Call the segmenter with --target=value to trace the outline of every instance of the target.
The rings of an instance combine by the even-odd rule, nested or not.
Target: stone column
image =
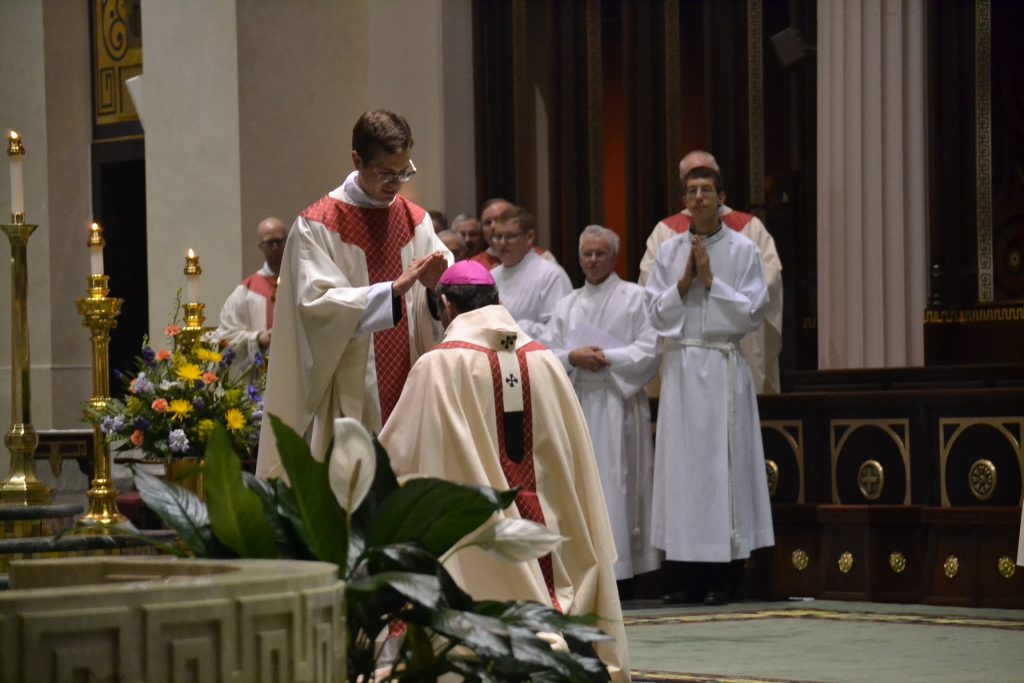
[[[925,32],[923,0],[820,0],[818,4],[817,136],[818,144],[818,321],[819,363],[820,369],[922,365],[924,360],[922,318],[926,302],[926,150],[924,42]]]

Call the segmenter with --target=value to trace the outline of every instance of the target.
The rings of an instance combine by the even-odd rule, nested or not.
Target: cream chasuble
[[[445,565],[460,586],[478,600],[531,600],[552,606],[568,614],[597,613],[601,618],[600,626],[616,640],[598,645],[597,652],[613,669],[614,680],[629,680],[626,642],[613,570],[615,551],[599,477],[583,414],[565,372],[551,353],[525,335],[502,305],[494,305],[461,314],[450,325],[441,344],[415,363],[397,406],[379,438],[389,453],[396,473],[425,475],[505,490],[517,485],[523,487],[515,503],[503,515],[533,519],[566,538],[558,548],[540,561],[513,563],[474,547],[456,552]]]
[[[342,415],[358,419],[372,432],[380,431],[383,411],[396,402],[408,367],[440,338],[442,326],[429,315],[426,289],[417,282],[398,303],[402,314],[396,325],[391,283],[413,260],[438,250],[452,256],[436,236],[425,210],[399,196],[383,207],[360,195],[352,173],[343,185],[308,208],[297,218],[286,243],[279,286],[264,408],[265,415],[275,414],[306,438],[315,458],[322,459],[333,434],[333,419]],[[269,419],[263,418],[256,473],[261,477],[284,476]],[[378,357],[389,351],[398,368],[379,366]]]

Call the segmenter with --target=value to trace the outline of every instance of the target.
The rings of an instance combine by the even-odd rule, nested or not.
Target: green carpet
[[[1001,683],[1024,681],[1024,611],[825,601],[762,603],[747,602],[715,608],[701,606],[664,608],[656,603],[634,601],[623,603],[634,681],[789,682],[807,683],[888,681],[910,683],[943,681]]]

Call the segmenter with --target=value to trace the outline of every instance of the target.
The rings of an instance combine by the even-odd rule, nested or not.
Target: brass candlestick
[[[184,306],[184,326],[177,338],[179,344],[185,353],[189,352],[205,331],[203,324],[205,320],[205,304],[193,299],[198,299],[198,279],[202,272],[199,262],[199,257],[189,248],[186,257],[186,264],[183,272],[186,276],[188,285],[186,289],[186,293],[189,300]]]
[[[109,403],[109,364],[108,349],[111,329],[116,326],[123,299],[108,296],[108,276],[93,274],[88,277],[88,298],[76,300],[79,313],[83,318],[83,326],[89,328],[91,333],[93,372],[93,396],[88,402],[95,414],[105,413]],[[79,519],[79,525],[99,525],[103,527],[124,524],[127,520],[116,508],[117,491],[111,479],[111,459],[109,446],[99,424],[93,423],[93,482],[87,493],[89,500],[89,511]],[[89,246],[93,246],[96,239],[103,243],[102,235],[94,231],[90,236]]]
[[[27,318],[27,241],[37,225],[25,224],[23,211],[12,215],[13,223],[0,226],[8,237],[11,249],[12,275],[11,346],[12,357],[11,376],[12,425],[4,437],[4,443],[11,455],[10,473],[0,484],[0,505],[40,505],[50,503],[51,489],[34,476],[33,455],[38,444],[38,436],[30,422],[31,402],[29,338]]]

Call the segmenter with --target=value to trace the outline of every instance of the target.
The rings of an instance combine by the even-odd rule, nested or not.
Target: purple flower
[[[133,424],[134,428],[139,430],[144,431],[148,430],[151,424],[145,417],[140,416],[135,419]]]
[[[223,350],[221,354],[221,365],[226,366],[231,364],[235,358],[236,354],[234,350],[230,345]]]
[[[261,405],[262,401],[259,389],[253,384],[249,384],[247,388],[247,392],[250,399],[256,404]]]
[[[155,352],[152,348],[148,347],[144,347],[141,352],[141,357],[146,364],[152,365],[155,359]]]
[[[199,395],[195,395],[191,401],[193,406],[198,410],[203,410],[206,405],[204,398]]]
[[[104,417],[101,421],[101,431],[105,434],[109,434],[115,431],[113,427],[113,419],[110,417]]]
[[[254,355],[254,365],[258,366],[262,366],[264,363],[264,355],[260,351],[256,351]]]
[[[182,453],[187,452],[189,445],[189,441],[183,429],[176,429],[171,431],[168,437],[168,442],[170,450],[175,453]]]

